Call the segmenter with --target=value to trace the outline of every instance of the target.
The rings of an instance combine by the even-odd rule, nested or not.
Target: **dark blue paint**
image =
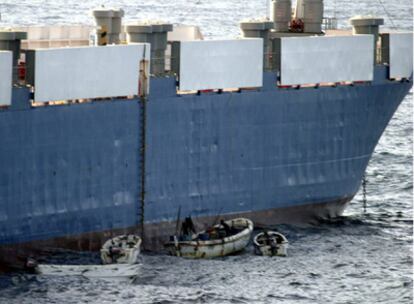
[[[30,104],[31,94],[29,88],[13,88],[12,95],[12,104],[10,107],[11,110],[25,110],[29,109],[31,105]]]
[[[140,188],[139,153],[140,137],[139,126],[140,108],[137,100],[119,101],[114,100],[72,105],[39,107],[24,111],[0,111],[0,243],[11,243],[101,230],[137,225],[137,218]]]
[[[278,89],[275,85],[275,75],[264,73],[264,86],[260,90],[229,93],[176,96],[175,78],[152,79],[150,96],[147,105],[145,168],[145,222],[175,220],[178,208],[182,206],[182,215],[204,216],[227,213],[262,210],[341,199],[355,195],[370,157],[384,129],[412,83],[389,82],[384,77],[386,69],[377,69],[374,83],[347,86],[293,89]],[[118,100],[25,109],[29,98],[27,89],[15,90],[12,109],[0,111],[0,243],[14,243],[139,225],[141,170],[141,109],[137,100]]]
[[[246,91],[242,93],[205,94],[163,98],[152,97],[148,103],[146,173],[147,180],[145,218],[147,222],[174,221],[179,205],[183,215],[204,216],[229,213],[255,211],[312,203],[326,202],[351,197],[357,192],[363,174],[373,151],[383,131],[411,85],[385,81],[383,67],[376,71],[375,85],[363,84],[347,86],[293,89],[275,89],[274,77],[270,72],[264,75],[264,87],[259,91]],[[152,84],[152,91],[158,88]]]

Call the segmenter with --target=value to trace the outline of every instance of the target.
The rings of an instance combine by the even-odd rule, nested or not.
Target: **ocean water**
[[[123,303],[324,303],[413,303],[413,205],[413,100],[411,91],[399,108],[379,143],[367,169],[367,210],[364,214],[361,192],[356,196],[347,209],[343,217],[308,227],[278,226],[290,241],[289,256],[285,258],[256,257],[251,246],[241,255],[211,260],[192,261],[161,255],[143,255],[141,269],[137,279],[129,284],[115,281],[90,280],[82,278],[66,277],[54,278],[21,274],[0,277],[0,303]],[[238,22],[242,19],[265,15],[267,10],[266,1],[175,0],[167,2],[148,0],[81,1],[71,0],[0,0],[1,26],[40,24],[64,24],[93,23],[87,11],[102,4],[125,8],[127,20],[140,19],[159,19],[175,23],[200,25],[204,36],[211,38],[224,38],[239,35]],[[385,27],[403,30],[412,30],[413,21],[411,0],[377,0],[343,1],[325,0],[327,16],[337,15],[340,27],[347,27],[347,19],[355,14],[380,15],[386,18]],[[71,261],[75,254],[64,252],[57,258],[61,261]],[[96,255],[81,254],[80,258],[86,260],[97,259]]]

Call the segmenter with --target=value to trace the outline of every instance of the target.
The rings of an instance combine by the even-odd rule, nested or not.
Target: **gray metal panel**
[[[13,55],[11,51],[0,51],[0,102],[0,106],[5,105],[10,105],[12,96],[11,97],[12,89],[12,69]]]
[[[302,37],[285,37],[281,38],[281,85],[308,84],[329,82],[352,81],[371,81],[373,78],[373,64],[374,60],[373,35],[356,35],[352,36],[324,36]]]
[[[145,216],[148,222],[159,222],[166,218],[175,222],[179,207],[182,215],[205,216],[228,215],[237,212],[263,211],[284,206],[309,204],[307,208],[313,209],[316,203],[355,195],[372,151],[393,113],[411,86],[413,82],[386,82],[385,67],[376,67],[376,77],[371,85],[325,87],[309,90],[279,90],[274,86],[263,91],[243,91],[239,93],[175,95],[175,78],[154,78],[144,123],[140,119],[144,116],[138,101],[110,101],[34,108],[16,111],[0,111],[0,243],[11,243],[58,236],[67,236],[89,231],[101,231],[138,225],[139,219],[137,212],[141,181],[143,126],[145,121],[145,168],[146,202]],[[28,102],[27,87],[22,94],[14,94],[14,98],[21,98],[23,104]],[[266,74],[264,83],[272,83],[274,74]],[[100,242],[91,235],[91,240]]]
[[[36,50],[35,61],[35,102],[75,99],[138,95],[138,91],[139,69],[141,60],[144,58],[145,54],[149,54],[149,44],[131,44],[131,45],[96,47],[83,47],[54,49]]]
[[[413,33],[390,33],[390,78],[407,78],[411,76],[413,72]]]
[[[263,79],[263,41],[260,37],[253,39],[224,40],[210,41],[186,41],[181,42],[180,53],[180,90],[222,89],[227,88],[252,87],[261,87]]]
[[[304,204],[308,203],[309,209],[315,203],[353,196],[359,188],[362,176],[372,152],[389,120],[410,87],[411,83],[383,83],[384,77],[379,77],[376,84],[368,85],[325,87],[309,90],[278,90],[275,86],[269,91],[250,91],[238,93],[206,94],[184,94],[180,96],[149,96],[146,136],[146,201],[145,218],[147,222],[175,221],[180,208],[182,217],[190,215],[194,217],[223,215]],[[162,81],[152,81],[152,91],[167,91]]]
[[[142,161],[140,150],[142,135],[140,128],[142,114],[138,99],[132,100],[115,100],[58,106],[40,107],[16,111],[0,111],[0,243],[27,241],[35,239],[44,239],[60,236],[68,236],[86,232],[93,232],[134,226],[139,224],[139,195],[141,191],[140,165]]]

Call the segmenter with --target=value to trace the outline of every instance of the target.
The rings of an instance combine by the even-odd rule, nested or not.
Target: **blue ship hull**
[[[93,250],[98,249],[103,240],[111,234],[126,231],[144,232],[146,249],[154,249],[174,231],[178,208],[183,216],[191,215],[200,226],[208,224],[219,214],[223,216],[244,215],[263,225],[308,221],[316,218],[339,215],[357,192],[369,160],[380,137],[395,111],[411,87],[412,81],[397,82],[386,80],[386,67],[376,67],[374,82],[348,86],[290,89],[276,88],[274,74],[264,73],[264,85],[261,89],[232,92],[177,95],[174,78],[155,78],[151,80],[151,91],[147,100],[106,100],[80,104],[58,105],[31,108],[29,104],[30,93],[25,89],[14,89],[12,107],[0,111],[0,248],[3,264],[27,257],[28,252],[46,246]]]

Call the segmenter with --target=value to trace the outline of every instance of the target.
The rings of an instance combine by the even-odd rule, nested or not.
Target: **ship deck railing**
[[[324,31],[329,30],[334,30],[338,29],[338,19],[335,17],[324,17],[322,21],[322,28]]]

